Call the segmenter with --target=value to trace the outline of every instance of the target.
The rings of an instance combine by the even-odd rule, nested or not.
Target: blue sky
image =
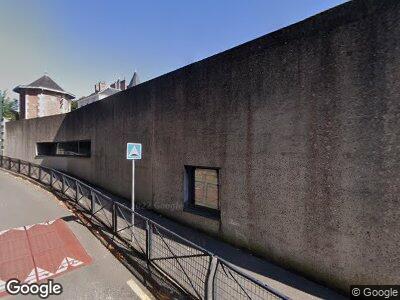
[[[28,84],[46,72],[66,90],[78,96],[83,96],[91,93],[96,82],[102,80],[110,82],[118,78],[130,79],[134,70],[137,70],[142,81],[150,79],[207,57],[304,19],[315,14],[345,2],[341,0],[241,0],[203,0],[199,1],[183,0],[158,1],[154,0],[145,1],[59,0],[0,0],[0,43],[2,43],[0,61],[0,89],[11,89],[19,84]]]

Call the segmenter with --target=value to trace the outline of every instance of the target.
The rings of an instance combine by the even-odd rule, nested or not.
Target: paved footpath
[[[55,282],[60,283],[63,287],[63,294],[56,297],[59,299],[140,299],[130,286],[135,286],[136,281],[133,276],[101,243],[87,228],[70,218],[67,225],[93,260],[90,265],[81,267],[55,278]],[[61,218],[68,220],[68,216],[74,217],[70,211],[50,193],[24,179],[12,175],[0,170],[0,232],[12,228],[39,223],[50,220]],[[0,299],[39,299],[39,297],[29,296],[7,296]]]

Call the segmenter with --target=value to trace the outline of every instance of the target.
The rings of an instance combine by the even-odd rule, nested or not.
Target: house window
[[[217,168],[187,166],[185,167],[186,173],[186,191],[185,208],[190,211],[197,212],[213,216],[219,217],[219,169]]]
[[[55,142],[41,142],[37,143],[37,156],[68,156],[91,157],[91,141],[87,140],[79,141]]]

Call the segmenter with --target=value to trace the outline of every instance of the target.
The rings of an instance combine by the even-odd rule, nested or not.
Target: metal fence
[[[188,240],[180,236],[159,224],[134,211],[87,184],[62,172],[28,162],[3,156],[0,156],[0,167],[22,174],[50,187],[71,199],[77,208],[87,213],[131,246],[132,250],[144,258],[193,298],[200,299],[290,299],[256,279],[246,274],[235,266]]]

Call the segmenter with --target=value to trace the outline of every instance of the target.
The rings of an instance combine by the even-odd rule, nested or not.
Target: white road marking
[[[64,258],[57,270],[56,273],[57,274],[61,273],[67,270],[68,268],[68,262],[67,258]]]
[[[65,259],[67,259],[69,264],[74,267],[78,266],[84,263],[78,260],[73,258],[68,257]]]
[[[54,275],[54,274],[48,271],[37,267],[36,269],[38,274],[39,280],[41,280],[49,277]]]
[[[1,280],[0,281],[0,292],[4,291],[5,289],[5,285],[7,283]]]
[[[24,283],[30,283],[28,284],[35,283],[37,281],[36,276],[36,274],[35,269],[32,269],[32,270],[28,276],[24,281]]]
[[[143,300],[153,300],[154,298],[153,296],[149,295],[149,292],[144,290],[145,289],[141,287],[138,282],[137,282],[133,279],[131,279],[127,281],[127,285],[131,288],[138,297]]]

